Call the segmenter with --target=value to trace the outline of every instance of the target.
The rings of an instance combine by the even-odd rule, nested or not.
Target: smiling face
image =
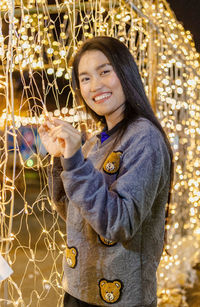
[[[78,70],[79,79],[80,87],[80,91],[83,98],[87,105],[96,113],[101,116],[105,116],[106,121],[109,129],[113,127],[120,121],[123,119],[123,116],[125,104],[125,97],[120,81],[115,72],[112,66],[106,56],[101,51],[97,50],[91,50],[85,52],[82,56],[79,63]]]

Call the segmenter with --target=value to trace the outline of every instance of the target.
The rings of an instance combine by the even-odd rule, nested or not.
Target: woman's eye
[[[104,75],[110,72],[110,70],[105,70],[101,72],[101,75]]]
[[[89,79],[89,77],[84,77],[80,79],[80,82],[87,82]]]

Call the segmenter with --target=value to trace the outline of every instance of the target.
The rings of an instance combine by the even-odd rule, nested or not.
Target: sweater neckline
[[[102,131],[98,134],[97,133],[97,137],[101,142],[102,145],[108,138],[114,134],[115,134],[115,133],[122,125],[124,120],[123,118],[120,122],[115,125],[112,129],[108,130],[107,125],[104,127]],[[104,141],[102,141],[103,139],[104,137]]]

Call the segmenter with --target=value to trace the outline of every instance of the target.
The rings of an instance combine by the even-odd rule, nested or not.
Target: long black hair
[[[154,113],[150,103],[146,95],[139,71],[134,59],[128,48],[120,41],[112,37],[103,36],[99,36],[85,41],[73,59],[72,70],[72,86],[76,99],[84,104],[86,111],[90,113],[95,121],[105,121],[104,117],[97,114],[87,106],[81,95],[78,74],[79,63],[82,56],[86,51],[95,50],[101,51],[108,59],[119,79],[125,96],[126,98],[124,114],[124,119],[120,127],[121,135],[124,133],[129,123],[134,121],[140,117],[146,118],[152,122],[162,134],[171,158],[171,179],[170,190],[168,200],[168,205],[170,201],[171,191],[173,180],[173,152],[169,141],[166,134]]]

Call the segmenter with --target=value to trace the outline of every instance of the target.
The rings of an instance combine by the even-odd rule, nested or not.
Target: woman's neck
[[[109,115],[105,115],[106,124],[108,128],[108,130],[110,130],[115,126],[121,121],[123,120],[124,116],[124,112],[116,112],[115,114],[113,113]]]

